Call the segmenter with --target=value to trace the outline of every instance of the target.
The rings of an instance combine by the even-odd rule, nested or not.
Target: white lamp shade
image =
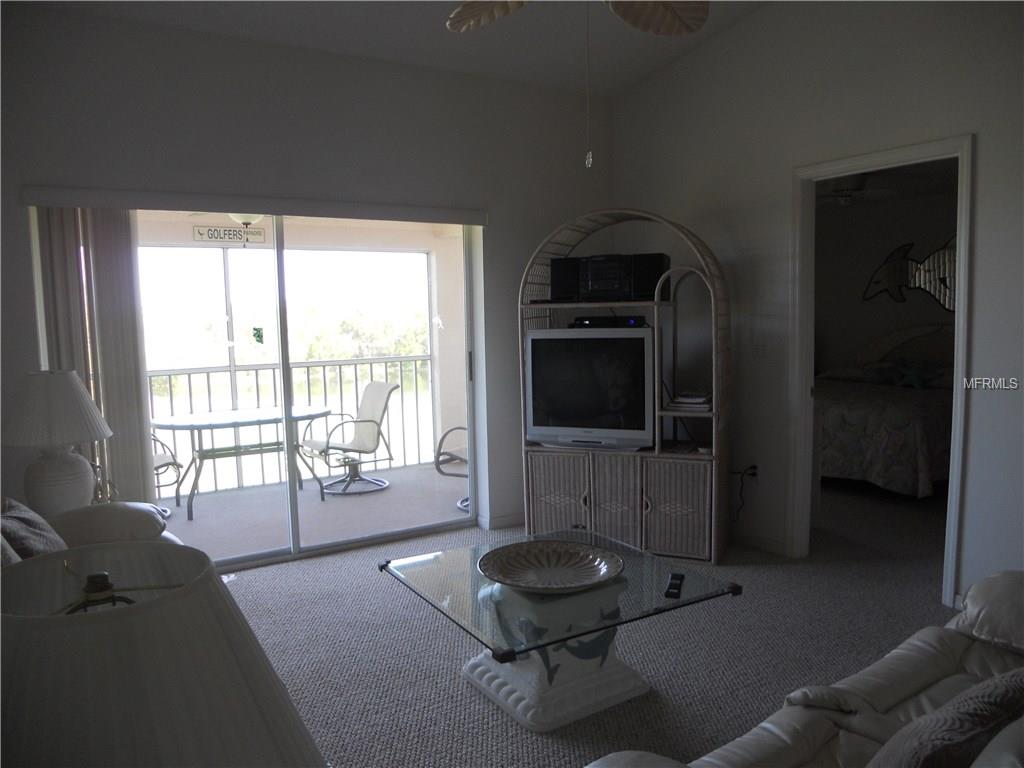
[[[29,374],[16,401],[17,407],[5,426],[6,439],[9,444],[44,448],[70,445],[82,442],[103,440],[111,436],[112,432],[90,396],[76,371],[45,371]]]
[[[162,542],[127,542],[87,546],[33,558],[5,568],[2,586],[2,756],[4,765],[149,766],[324,766],[324,760],[239,608],[221,581],[208,557],[197,549]],[[61,608],[78,600],[86,573],[108,571],[115,588],[164,585],[161,590],[117,592],[138,601],[133,605],[93,608],[89,612],[65,615]]]

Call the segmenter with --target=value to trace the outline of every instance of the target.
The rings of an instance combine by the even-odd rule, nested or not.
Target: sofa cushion
[[[79,546],[116,541],[150,540],[159,538],[166,528],[166,523],[153,504],[138,502],[107,502],[71,510],[52,516],[49,521],[57,532],[67,541],[69,546]]]
[[[690,764],[692,768],[785,768],[795,768],[805,765],[817,756],[824,746],[836,740],[839,730],[835,723],[815,710],[806,709],[802,707],[783,707],[742,736]]]
[[[1024,666],[1024,653],[1013,651],[978,640],[973,643],[963,656],[962,663],[965,672],[975,676],[980,680]]]
[[[64,550],[67,546],[64,540],[47,521],[24,505],[12,499],[4,498],[2,510],[0,514],[0,529],[3,537],[20,558],[28,558],[41,554]]]
[[[964,599],[964,609],[947,626],[998,646],[1024,654],[1024,583],[1024,571],[1005,571],[975,583],[968,591]]]
[[[859,696],[878,712],[886,713],[905,700],[962,671],[962,658],[973,642],[970,637],[953,630],[939,627],[926,627],[913,635],[883,657],[862,670],[834,684],[835,688]]]
[[[885,768],[898,765],[904,768],[920,768],[970,766],[992,738],[1014,720],[1024,714],[1024,667],[986,680],[967,690],[933,713],[919,718],[903,728],[881,748],[869,764],[869,768]]]
[[[903,726],[919,717],[930,714],[943,706],[960,694],[992,675],[979,676],[963,673],[958,673],[942,679],[891,708],[887,714],[897,718]]]

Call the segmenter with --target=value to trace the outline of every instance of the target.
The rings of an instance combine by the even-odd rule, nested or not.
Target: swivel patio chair
[[[391,394],[400,387],[398,383],[374,381],[366,385],[360,398],[356,418],[344,413],[335,415],[343,419],[329,431],[325,440],[314,439],[312,435],[312,423],[308,423],[298,446],[298,455],[319,485],[321,500],[325,500],[325,494],[352,495],[382,490],[390,486],[387,480],[362,474],[360,466],[365,463],[392,459],[391,450],[382,428]],[[322,461],[331,469],[345,468],[345,476],[325,483],[316,473],[313,464],[314,459]],[[378,458],[375,453],[382,442],[387,453],[386,457]]]
[[[453,470],[449,467],[454,464],[460,464],[468,467],[468,446],[458,447],[446,447],[446,443],[452,434],[458,432],[468,434],[466,427],[456,426],[445,431],[439,440],[435,451],[434,462],[435,469],[440,475],[449,477],[468,478],[468,471]],[[456,502],[456,507],[463,512],[469,512],[470,496],[464,496]]]

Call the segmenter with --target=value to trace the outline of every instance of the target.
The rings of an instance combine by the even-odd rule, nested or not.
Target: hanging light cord
[[[592,167],[593,163],[593,155],[591,147],[590,122],[591,98],[591,72],[590,51],[591,47],[590,24],[590,2],[584,2],[585,10],[585,22],[586,44],[585,58],[586,72],[586,127],[585,142],[586,146],[585,165],[588,169]]]

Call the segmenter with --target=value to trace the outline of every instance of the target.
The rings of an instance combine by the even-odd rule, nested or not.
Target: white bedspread
[[[886,489],[920,498],[933,495],[933,483],[948,478],[951,422],[952,391],[944,389],[923,389],[857,382],[837,381],[818,378],[815,383],[815,422],[822,476],[864,480]]]

